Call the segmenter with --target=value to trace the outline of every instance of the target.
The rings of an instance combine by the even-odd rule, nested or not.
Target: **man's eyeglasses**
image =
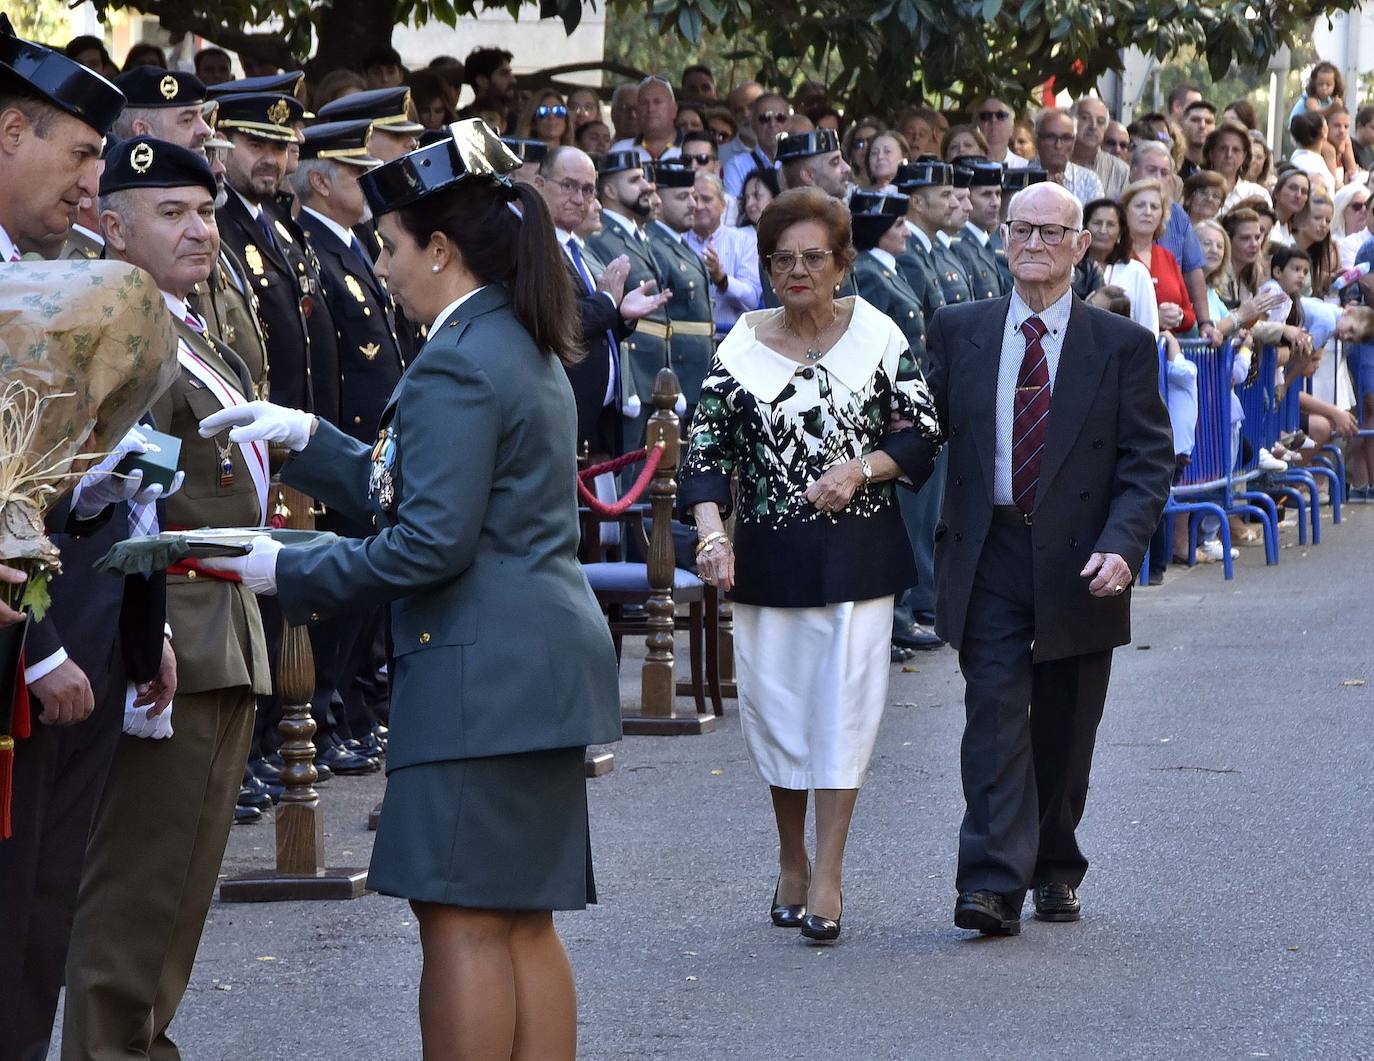
[[[790,273],[795,267],[799,258],[807,271],[813,273],[823,268],[829,258],[833,255],[835,251],[816,248],[809,248],[799,253],[791,251],[778,251],[764,258],[770,271],[777,273]]]
[[[1080,232],[1082,230],[1058,224],[1049,224],[1037,225],[1018,220],[1009,222],[1007,227],[1009,241],[1017,243],[1025,243],[1029,241],[1033,233],[1038,232],[1042,243],[1051,247],[1061,244],[1067,234]]]
[[[593,183],[581,183],[569,177],[553,182],[568,198],[580,195],[585,198],[591,198],[595,196],[596,188]]]
[[[1103,146],[1107,151],[1118,153],[1126,151],[1130,147],[1129,140],[1117,140],[1104,137]]]
[[[716,161],[716,155],[709,153],[703,152],[701,153],[685,153],[680,156],[685,160],[700,166],[706,166]]]
[[[535,109],[534,116],[541,119],[551,117],[566,118],[569,109],[564,105],[540,105]]]
[[[985,110],[977,113],[977,120],[982,123],[989,123],[995,121],[1004,121],[1009,120],[1012,116],[1011,112],[1004,110]]]
[[[1046,132],[1039,133],[1038,139],[1051,143],[1065,145],[1073,143],[1076,136],[1072,133],[1055,134]]]
[[[783,124],[787,122],[791,116],[788,112],[776,111],[766,111],[759,114],[755,117],[755,121],[770,124]]]

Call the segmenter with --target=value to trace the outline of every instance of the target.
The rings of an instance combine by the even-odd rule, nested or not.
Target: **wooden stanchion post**
[[[277,728],[284,739],[281,754],[286,766],[281,773],[284,791],[275,813],[276,867],[225,880],[220,887],[221,902],[251,902],[318,899],[354,899],[365,893],[366,868],[326,868],[323,812],[314,785],[317,779],[313,738],[316,728],[310,705],[315,685],[314,665],[307,627],[284,624],[276,674],[277,691],[283,706],[283,717]],[[309,498],[287,487],[274,487],[287,511],[286,526],[291,529],[313,529]]]
[[[676,499],[676,479],[680,450],[678,419],[673,410],[679,395],[679,383],[671,369],[663,368],[656,377],[652,398],[655,410],[648,422],[645,445],[650,450],[662,443],[663,453],[648,489],[652,518],[647,565],[651,594],[646,605],[648,632],[646,639],[647,654],[641,673],[641,701],[639,714],[623,716],[624,733],[636,735],[683,735],[709,733],[717,727],[715,715],[696,712],[695,706],[679,710],[674,677],[674,612],[673,588],[676,566],[671,523]]]

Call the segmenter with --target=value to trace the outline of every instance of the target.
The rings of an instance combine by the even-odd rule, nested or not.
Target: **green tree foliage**
[[[679,41],[717,67],[735,61],[773,81],[794,84],[819,72],[834,97],[855,111],[886,107],[893,99],[966,102],[988,91],[1020,100],[1049,77],[1070,92],[1083,91],[1120,63],[1120,50],[1133,44],[1162,60],[1192,48],[1203,57],[1214,81],[1223,79],[1233,67],[1260,70],[1282,46],[1296,44],[1318,15],[1356,8],[1358,0],[1017,0],[604,0],[611,10],[610,51],[619,54],[614,17],[624,14],[646,15],[666,48]],[[387,42],[396,23],[434,21],[453,27],[459,17],[499,8],[518,16],[521,0],[94,0],[98,9],[124,7],[154,15],[172,32],[194,32],[230,49],[285,66],[314,56],[307,68],[315,76],[340,65],[356,65],[364,52]],[[570,33],[581,17],[581,0],[540,0],[540,17],[559,17]],[[246,33],[242,27],[267,24],[280,29],[274,33]]]

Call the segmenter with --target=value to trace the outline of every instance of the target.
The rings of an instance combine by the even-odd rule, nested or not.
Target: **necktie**
[[[1042,343],[1048,329],[1038,317],[1030,316],[1019,328],[1025,338],[1025,352],[1018,376],[1013,404],[1012,449],[1012,500],[1023,513],[1030,514],[1034,507],[1051,400],[1051,394],[1048,364]]]
[[[197,333],[203,335],[207,329],[204,324],[196,314],[188,309],[185,318],[186,323]]]
[[[596,287],[576,239],[571,237],[565,245],[570,258],[589,295],[595,295]],[[609,328],[606,332],[610,363],[610,383],[614,385],[618,372],[618,344],[614,334]],[[607,404],[614,402],[619,387],[608,384],[608,393],[611,397]]]
[[[260,209],[256,220],[260,229],[264,236],[266,246],[273,251],[277,251],[277,244],[275,236],[272,229],[272,224],[268,217],[265,209]]]
[[[373,261],[368,255],[359,239],[355,235],[351,237],[350,246],[357,256],[371,269]]]

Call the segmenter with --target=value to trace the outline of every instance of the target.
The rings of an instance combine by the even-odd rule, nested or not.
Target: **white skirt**
[[[734,604],[734,622],[739,706],[743,733],[752,762],[768,785],[788,789],[858,789],[864,781],[887,697],[894,598],[888,597],[809,608],[787,608]]]

